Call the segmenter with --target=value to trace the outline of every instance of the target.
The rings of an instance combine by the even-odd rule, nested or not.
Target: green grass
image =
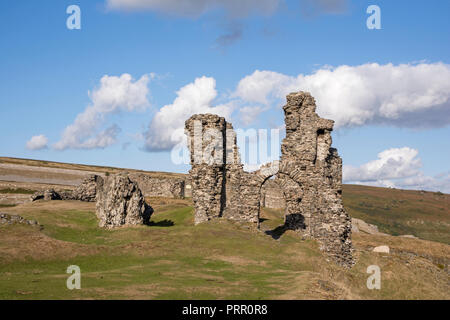
[[[4,189],[0,189],[0,194],[33,194],[37,191],[33,190],[25,189],[21,188],[11,189],[13,188],[6,188]]]
[[[0,208],[11,208],[17,206],[14,204],[0,204]]]
[[[96,218],[92,211],[76,210],[54,210],[48,209],[23,212],[24,217],[37,219],[44,228],[41,232],[50,238],[83,248],[75,249],[76,257],[66,257],[60,254],[50,259],[28,259],[5,263],[0,260],[0,299],[11,299],[116,298],[136,297],[158,299],[209,299],[213,298],[240,299],[261,299],[282,294],[282,287],[277,285],[278,280],[289,282],[290,273],[300,270],[314,271],[314,263],[305,261],[301,263],[277,258],[283,248],[290,250],[291,236],[287,235],[282,241],[275,241],[270,237],[258,232],[249,232],[247,228],[230,222],[220,221],[193,226],[193,209],[187,206],[173,209],[170,204],[152,217],[152,226],[140,226],[107,230],[98,228]],[[83,291],[68,291],[65,286],[66,275],[65,270],[71,263],[81,267]],[[315,242],[305,242],[304,246],[298,247],[298,256],[321,258]],[[7,226],[6,232],[24,232],[24,226]]]
[[[440,280],[447,273],[436,265],[429,265],[433,272],[430,276],[430,270],[402,269],[403,265],[396,256],[386,259],[370,252],[364,252],[353,269],[346,270],[326,261],[316,241],[302,240],[294,232],[287,232],[277,241],[263,232],[250,229],[248,225],[220,220],[193,226],[193,208],[178,202],[159,206],[149,226],[126,227],[109,230],[98,228],[93,205],[79,202],[54,201],[28,204],[9,209],[11,214],[19,214],[28,219],[37,219],[44,229],[21,225],[0,226],[0,299],[269,299],[284,298],[288,299],[311,298],[333,299],[354,297],[379,299],[384,298],[427,297],[448,298],[446,288],[439,287]],[[379,292],[369,291],[365,286],[367,265],[378,263],[387,272],[403,270]],[[66,285],[68,265],[78,265],[81,270],[81,290],[67,290]],[[262,228],[270,229],[282,224],[282,216],[279,211],[264,210]],[[401,289],[414,279],[418,288]]]

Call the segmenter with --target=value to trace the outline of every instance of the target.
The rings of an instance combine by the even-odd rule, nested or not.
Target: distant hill
[[[158,177],[184,177],[187,175],[180,173],[163,172],[155,171],[148,171],[132,169],[111,167],[105,166],[85,165],[83,164],[65,163],[49,161],[28,159],[5,157],[0,157],[0,164],[10,164],[41,167],[60,169],[78,170],[83,171],[95,172],[112,174],[124,171],[135,172],[144,172],[153,176]]]
[[[410,234],[426,240],[436,241],[450,244],[450,195],[437,192],[417,191],[363,186],[359,185],[343,185],[343,198],[344,206],[352,217],[362,219],[367,222],[378,226],[380,231],[394,235],[403,235]]]

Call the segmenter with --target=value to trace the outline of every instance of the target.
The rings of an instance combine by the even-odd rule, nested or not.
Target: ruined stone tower
[[[304,236],[319,240],[322,250],[337,263],[347,266],[353,265],[351,238],[351,220],[343,207],[341,198],[342,162],[335,149],[331,147],[331,133],[334,121],[320,118],[316,113],[315,99],[308,93],[298,92],[287,95],[287,103],[283,108],[285,114],[286,136],[281,147],[282,155],[281,160],[264,166],[260,170],[250,173],[243,170],[236,141],[236,135],[231,124],[226,122],[224,118],[210,114],[195,115],[186,121],[185,130],[188,137],[188,146],[191,152],[191,169],[189,173],[192,183],[192,194],[195,210],[195,224],[218,218],[223,218],[254,223],[259,227],[261,188],[265,181],[275,175],[275,181],[283,191],[286,207],[284,228],[298,231]]]
[[[315,112],[316,106],[314,98],[307,92],[290,93],[287,97],[287,103],[283,108],[285,114],[286,136],[281,146],[282,156],[279,170],[276,180],[283,190],[286,204],[285,224],[287,228],[297,230],[306,236],[319,240],[322,250],[340,264],[349,266],[353,264],[351,237],[351,220],[342,204],[342,160],[338,155],[337,150],[331,147],[331,132],[335,121],[320,118]]]
[[[190,176],[192,187],[192,197],[195,209],[195,224],[222,217],[233,220],[251,222],[259,226],[260,196],[261,187],[265,180],[274,175],[277,171],[276,165],[268,165],[255,172],[248,173],[243,170],[236,141],[236,135],[231,124],[226,122],[224,118],[211,114],[202,114],[193,116],[186,121],[185,129],[188,136],[188,146],[191,152],[191,165]]]

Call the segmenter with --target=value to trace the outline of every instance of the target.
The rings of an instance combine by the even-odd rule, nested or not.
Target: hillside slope
[[[422,239],[442,242],[450,245],[450,195],[441,193],[421,191],[393,189],[363,186],[359,185],[343,185],[343,198],[344,206],[352,217],[362,219],[367,222],[378,226],[380,231],[386,233],[394,235],[413,235]]]
[[[264,212],[263,231],[249,229],[247,225],[223,221],[215,221],[193,226],[193,210],[188,200],[158,199],[148,199],[155,209],[151,226],[126,227],[113,230],[98,229],[94,210],[95,204],[72,201],[58,201],[29,203],[1,210],[11,214],[19,214],[28,219],[37,219],[44,228],[25,225],[0,225],[0,299],[449,299],[448,264],[450,246],[436,242],[387,236],[381,237],[359,234],[353,236],[356,264],[350,271],[327,261],[316,241],[304,240],[292,231],[287,231],[277,240],[264,232],[282,223],[276,212]],[[369,276],[366,272],[368,265],[378,265],[381,269],[381,290],[369,290],[365,284]],[[74,264],[81,268],[81,290],[68,290],[66,268]],[[384,244],[391,246],[391,254],[372,253],[372,247]]]

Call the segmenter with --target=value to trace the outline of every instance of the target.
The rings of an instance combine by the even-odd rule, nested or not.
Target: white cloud
[[[95,135],[95,136],[88,139],[83,142],[80,148],[89,149],[101,148],[105,148],[111,145],[116,143],[117,141],[116,137],[120,133],[121,129],[115,124]]]
[[[145,148],[149,151],[155,151],[168,150],[185,139],[184,130],[185,121],[194,114],[203,113],[209,113],[221,115],[227,118],[231,115],[232,109],[231,103],[213,107],[211,104],[217,95],[215,78],[203,77],[195,79],[195,81],[181,88],[177,93],[177,97],[172,104],[162,107],[152,120],[148,130],[145,134],[146,139]]]
[[[419,158],[417,158],[418,152],[417,150],[406,147],[402,148],[394,148],[383,151],[378,154],[378,159],[369,162],[359,167],[344,166],[344,179],[348,181],[374,181],[404,178],[414,176],[418,174],[422,164]]]
[[[244,17],[251,14],[270,14],[276,11],[281,0],[106,0],[107,8],[113,10],[125,10],[130,11],[147,10],[182,16],[197,17],[205,13],[223,7],[230,16],[237,17]]]
[[[422,165],[421,160],[418,156],[418,150],[405,147],[401,148],[394,148],[383,151],[378,154],[378,159],[369,162],[359,167],[355,167],[348,165],[344,165],[343,170],[343,179],[345,183],[361,184],[375,186],[409,189],[415,189],[446,192],[450,194],[450,173],[444,173],[434,177],[426,176],[421,170]]]
[[[259,115],[273,106],[281,106],[286,95],[291,92],[302,90],[311,92],[317,101],[319,115],[336,121],[336,128],[358,126],[369,124],[386,124],[401,127],[436,127],[450,124],[450,82],[446,81],[450,76],[450,66],[442,63],[429,64],[421,62],[420,64],[387,65],[369,64],[354,66],[324,67],[309,75],[301,74],[295,77],[271,71],[256,71],[252,74],[241,79],[234,93],[228,96],[229,102],[216,108],[210,105],[217,96],[214,79],[203,77],[179,90],[178,96],[174,103],[164,107],[156,114],[146,134],[146,149],[150,151],[169,149],[183,139],[184,121],[195,113],[215,113],[228,116],[235,107],[239,107],[239,119],[243,125],[248,125],[257,119]]]
[[[63,150],[68,148],[81,149],[85,149],[104,148],[116,142],[116,137],[120,130],[118,126],[114,125],[99,133],[95,133],[99,127],[103,122],[106,115],[123,111],[131,112],[134,111],[143,111],[150,105],[147,97],[149,90],[147,86],[149,81],[149,75],[144,75],[138,80],[134,81],[130,74],[124,74],[119,77],[106,75],[101,79],[99,88],[89,93],[91,99],[91,103],[85,110],[76,117],[75,121],[64,130],[61,140],[54,145],[55,150]]]
[[[433,177],[427,176],[421,173],[414,177],[411,177],[403,180],[400,185],[403,188],[409,189],[424,190],[445,192],[450,194],[450,171]]]
[[[44,135],[36,135],[38,136],[34,136],[26,143],[26,147],[31,150],[39,150],[46,149],[48,146],[48,140],[46,136]]]
[[[391,64],[381,65],[373,63],[356,66],[340,66],[335,68],[325,67],[309,75],[300,74],[295,77],[271,71],[256,71],[239,82],[234,96],[239,98],[246,102],[280,105],[288,93],[301,90],[310,92],[316,99],[318,107],[317,111],[322,116],[336,121],[336,127],[345,127],[358,126],[366,124],[388,124],[403,127],[432,127],[450,125],[450,65],[441,63],[426,64],[428,63],[395,65]]]
[[[265,111],[266,110],[262,107],[258,106],[251,107],[253,106],[245,106],[241,108],[240,107],[239,114],[240,112],[239,119],[244,126],[246,126],[254,122],[261,113]]]

